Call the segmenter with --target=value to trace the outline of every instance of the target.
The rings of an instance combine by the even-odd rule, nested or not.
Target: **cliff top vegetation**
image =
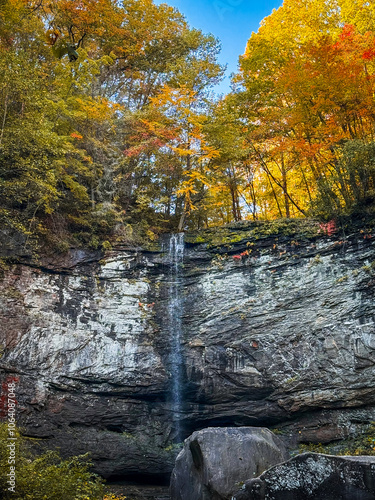
[[[375,145],[374,138],[375,32],[373,3],[356,0],[288,0],[263,21],[258,33],[252,33],[233,80],[233,92],[219,99],[210,90],[222,77],[224,68],[218,63],[219,40],[189,26],[181,13],[165,4],[156,5],[150,0],[131,0],[125,3],[114,0],[82,1],[0,0],[0,225],[5,234],[24,239],[25,243],[64,252],[72,245],[106,249],[117,241],[155,241],[162,232],[200,230],[238,222],[312,217],[325,222],[332,219],[373,220],[375,211]]]

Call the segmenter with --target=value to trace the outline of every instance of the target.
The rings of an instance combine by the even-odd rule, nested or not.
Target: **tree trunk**
[[[286,218],[290,218],[290,207],[287,188],[287,173],[285,167],[284,159],[284,155],[282,152],[281,157],[281,162],[282,184],[282,188],[284,196],[284,200],[285,208]]]
[[[8,103],[8,95],[5,96],[4,108],[4,112],[3,116],[1,132],[0,137],[0,146],[2,143],[4,132],[6,119],[7,115]]]
[[[284,217],[283,216],[280,205],[278,201],[278,198],[273,186],[271,177],[268,170],[269,169],[265,170],[266,174],[270,184],[275,201],[276,202],[280,217]]]
[[[182,232],[183,230],[185,220],[186,212],[186,206],[184,202],[182,213],[180,217],[179,223],[178,226],[178,232]]]

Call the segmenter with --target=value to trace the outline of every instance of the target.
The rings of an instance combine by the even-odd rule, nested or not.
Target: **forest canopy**
[[[374,91],[375,49],[375,3],[356,0],[288,0],[261,23],[258,33],[253,33],[239,62],[239,73],[233,77],[232,93],[218,98],[212,90],[222,77],[225,69],[218,63],[219,40],[189,26],[181,13],[165,4],[156,5],[150,0],[130,0],[122,3],[114,0],[0,0],[0,223],[3,230],[20,232],[32,240],[36,238],[63,252],[70,245],[109,246],[115,238],[132,239],[136,235],[153,240],[166,231],[194,230],[246,219],[266,219],[314,216],[325,219],[365,212],[373,216],[375,195]]]

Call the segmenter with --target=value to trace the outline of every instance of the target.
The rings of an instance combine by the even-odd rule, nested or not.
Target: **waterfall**
[[[183,308],[182,285],[182,266],[184,255],[184,233],[179,233],[170,235],[168,250],[168,262],[169,266],[168,281],[168,302],[167,321],[170,344],[170,357],[169,361],[171,376],[171,387],[170,398],[172,413],[172,421],[175,432],[175,442],[182,442],[180,417],[182,409],[183,361],[181,341],[182,341],[182,322]]]

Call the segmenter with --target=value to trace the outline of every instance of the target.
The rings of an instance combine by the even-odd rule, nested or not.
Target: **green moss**
[[[276,435],[286,435],[287,433],[288,432],[282,429],[276,428],[274,428],[269,429]]]
[[[9,270],[9,264],[6,258],[0,258],[0,271],[5,271]]]
[[[0,296],[4,297],[9,300],[17,300],[22,301],[24,297],[23,296],[21,292],[16,287],[12,286],[8,286],[0,290]]]
[[[299,448],[300,453],[311,451],[310,452],[322,453],[334,455],[352,455],[356,456],[365,455],[375,455],[375,422],[371,422],[366,431],[361,434],[332,443],[324,445],[320,443],[316,444],[312,443],[301,444]]]
[[[194,242],[197,243],[204,243],[205,241],[205,239],[200,235],[198,235],[195,240]]]
[[[242,242],[249,246],[254,244],[257,240],[272,237],[285,236],[294,237],[293,244],[299,245],[299,239],[307,239],[316,237],[319,233],[319,222],[311,219],[281,219],[272,221],[245,221],[238,223],[206,229],[199,232],[189,233],[185,234],[185,242],[192,244],[206,244],[208,248],[215,248],[225,246],[230,248],[235,244]]]
[[[364,265],[360,268],[364,271],[370,274],[372,274],[373,270],[372,264],[368,265]]]
[[[313,259],[311,262],[311,265],[316,265],[322,263],[323,261],[320,255],[321,254],[317,254]]]
[[[164,447],[164,451],[169,452],[178,452],[182,449],[183,445],[183,443],[175,443],[171,444],[165,448]]]
[[[125,431],[123,433],[122,431],[122,436],[129,439],[135,440],[136,438],[137,437],[132,434]]]
[[[348,276],[346,275],[345,275],[340,278],[336,280],[336,283],[340,283],[344,282],[348,280]]]
[[[107,240],[102,243],[102,248],[104,251],[108,251],[112,249],[112,244]]]
[[[330,451],[328,446],[325,446],[320,443],[310,443],[306,444],[301,444],[299,447],[299,452],[302,453],[311,452],[325,454],[334,454]]]
[[[298,374],[294,376],[289,378],[285,381],[285,384],[292,384],[297,381],[300,377],[300,375]]]

